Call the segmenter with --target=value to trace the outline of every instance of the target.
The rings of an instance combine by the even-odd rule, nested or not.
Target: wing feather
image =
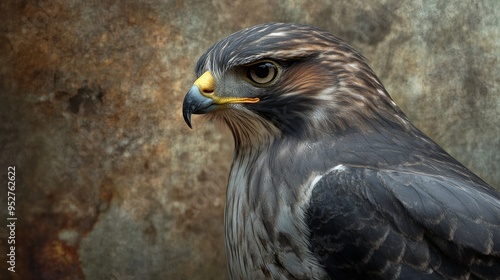
[[[500,199],[476,183],[459,179],[407,171],[377,169],[354,166],[346,166],[342,168],[336,168],[325,174],[314,186],[308,210],[308,225],[311,231],[311,249],[325,267],[331,278],[338,277],[385,279],[407,279],[425,277],[463,278],[469,276],[500,280]]]

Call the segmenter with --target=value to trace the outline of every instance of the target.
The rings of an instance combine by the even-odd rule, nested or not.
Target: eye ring
[[[258,85],[267,85],[275,80],[279,73],[279,67],[274,62],[268,61],[262,61],[251,65],[248,67],[247,76],[249,80]]]

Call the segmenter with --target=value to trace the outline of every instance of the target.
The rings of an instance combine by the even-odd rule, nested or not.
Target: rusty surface
[[[494,186],[500,186],[500,161],[499,26],[500,4],[495,0],[469,3],[442,2],[429,5],[391,0],[370,2],[360,1],[297,1],[271,4],[265,1],[151,1],[3,1],[0,6],[0,175],[2,186],[7,184],[7,166],[16,165],[16,273],[7,272],[6,254],[0,254],[0,279],[226,279],[226,271],[223,240],[223,211],[225,186],[232,156],[232,139],[225,127],[194,117],[192,131],[184,124],[180,110],[183,97],[194,79],[193,68],[199,56],[213,43],[236,30],[265,21],[301,22],[320,26],[338,35],[364,53],[394,99],[415,123],[446,149]],[[7,252],[6,237],[9,233],[5,226],[0,226],[0,252]],[[3,222],[7,214],[4,197],[4,190],[0,190],[0,212]]]

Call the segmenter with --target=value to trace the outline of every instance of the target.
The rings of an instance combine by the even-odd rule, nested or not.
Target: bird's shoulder
[[[348,164],[339,164],[315,179],[307,212],[307,221],[311,234],[311,249],[332,277],[370,277],[384,279],[390,279],[397,276],[407,278],[432,277],[440,275],[444,277],[463,277],[469,273],[494,278],[500,274],[500,197],[487,186],[466,177],[434,173],[408,167],[388,168]]]

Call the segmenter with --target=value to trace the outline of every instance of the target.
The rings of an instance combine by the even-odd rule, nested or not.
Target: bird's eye
[[[248,78],[252,81],[256,83],[261,85],[270,83],[271,82],[276,78],[278,73],[278,69],[276,65],[272,62],[266,61],[267,62],[262,62],[249,66],[248,74]]]

